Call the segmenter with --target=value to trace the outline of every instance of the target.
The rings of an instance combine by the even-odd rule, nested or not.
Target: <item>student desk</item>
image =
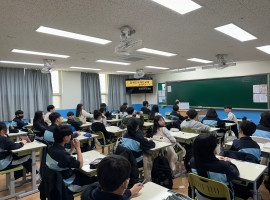
[[[248,183],[253,183],[253,199],[256,200],[258,199],[258,195],[257,184],[256,182],[259,178],[265,171],[267,168],[268,167],[263,165],[251,163],[233,159],[231,162],[236,165],[240,173],[239,177],[236,179],[240,179],[241,181],[245,181]],[[237,182],[237,181],[238,180],[234,181]]]
[[[82,134],[75,139],[77,139],[82,143],[85,141],[87,141],[94,138],[98,137],[98,135],[92,134],[91,133],[91,137],[86,137],[82,135],[86,133],[87,132],[79,132]]]
[[[144,122],[143,126],[146,127],[150,127],[154,125],[154,123],[152,122]]]
[[[199,134],[193,133],[184,132],[178,131],[180,132],[174,132],[170,131],[171,135],[176,138],[176,139],[184,142],[192,140],[196,138]]]
[[[166,124],[169,124],[175,122],[177,120],[168,119],[164,119]]]
[[[225,127],[228,128],[232,128],[230,127],[236,125],[236,123],[225,123]]]
[[[95,175],[96,169],[90,169],[90,162],[91,162],[98,158],[102,158],[106,157],[106,155],[94,150],[90,150],[92,151],[89,151],[82,153],[83,159],[83,167],[80,169],[79,170],[85,174],[89,176],[92,176],[94,173]],[[71,155],[74,157],[77,159],[77,155]]]
[[[26,134],[28,133],[20,130],[19,131],[18,133],[10,133],[7,135],[11,138],[10,139],[16,138],[16,141],[19,141],[20,137],[20,136],[24,135],[28,135]]]
[[[82,128],[91,127],[92,126],[92,122],[86,122],[86,123],[81,125],[80,128]]]
[[[123,129],[118,128],[120,127],[112,126],[107,126],[106,129],[107,131],[113,133],[114,135],[118,135],[122,133],[122,134],[127,131],[127,128]]]
[[[14,150],[10,151],[15,154],[25,154],[30,151],[31,151],[32,159],[32,191],[31,191],[18,195],[19,198],[33,194],[40,191],[37,189],[36,178],[36,151],[41,149],[47,147],[46,145],[37,141],[34,141],[30,143],[26,143],[23,147],[19,149]]]
[[[107,120],[107,122],[112,123],[117,123],[117,127],[119,123],[120,122],[122,121],[122,119],[113,119],[111,120]]]
[[[195,109],[197,112],[199,117],[200,116],[205,116],[206,114],[206,110],[204,109]],[[186,112],[189,110],[178,110],[178,113],[185,117],[187,116]]]
[[[262,153],[262,157],[270,158],[270,149],[268,148],[264,148],[264,145],[266,144],[260,143],[257,144],[261,147],[260,148]],[[225,143],[226,146],[231,147],[233,143],[232,141],[230,142]]]
[[[172,145],[171,143],[164,142],[156,140],[153,140],[154,144],[155,142],[155,147],[151,149],[148,150],[150,151],[154,151],[163,149]]]

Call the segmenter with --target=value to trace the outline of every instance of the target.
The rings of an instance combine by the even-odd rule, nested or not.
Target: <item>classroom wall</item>
[[[76,108],[77,104],[81,103],[81,72],[74,72],[62,71],[62,109],[69,109]]]

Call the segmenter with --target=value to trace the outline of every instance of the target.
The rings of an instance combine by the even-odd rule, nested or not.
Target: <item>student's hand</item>
[[[72,145],[74,146],[76,150],[79,148],[80,148],[80,141],[78,139],[74,138],[72,141]]]
[[[217,158],[220,160],[231,162],[232,159],[227,157],[221,157],[223,156]]]
[[[74,131],[76,132],[73,132],[73,134],[81,135],[82,134],[78,131]]]
[[[140,111],[139,115],[140,113],[140,116],[143,116],[143,111]]]
[[[82,124],[86,124],[86,121],[83,121]]]
[[[148,141],[153,141],[153,138],[147,138]]]
[[[23,140],[21,141],[24,145],[28,142],[26,140]]]
[[[139,183],[135,184],[130,190],[132,195],[130,196],[132,197],[138,194],[140,190],[144,187],[143,184]]]

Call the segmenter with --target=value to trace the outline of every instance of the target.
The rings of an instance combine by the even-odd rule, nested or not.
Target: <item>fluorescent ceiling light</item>
[[[170,69],[166,67],[161,67],[151,66],[145,66],[145,68],[159,69],[163,70]]]
[[[122,73],[128,73],[135,74],[137,72],[125,71],[117,71],[115,72]]]
[[[65,55],[55,54],[47,53],[39,52],[24,50],[16,49],[14,49],[10,52],[20,53],[27,54],[40,55],[54,57],[67,58],[71,56]]]
[[[75,33],[70,32],[57,29],[41,26],[35,31],[38,32],[39,32],[53,35],[63,37],[74,39],[90,42],[104,45],[109,43],[112,42],[112,41],[99,38],[89,36]]]
[[[138,51],[148,53],[160,55],[169,57],[177,55],[178,54],[168,53],[170,52],[165,52],[157,50],[146,48],[142,48],[137,50]]]
[[[214,29],[223,33],[229,36],[241,41],[242,42],[257,39],[257,38],[244,30],[237,26],[231,23],[226,25],[214,28]]]
[[[130,65],[130,63],[118,62],[106,60],[98,60],[95,62],[105,63],[112,64],[125,65]]]
[[[270,54],[270,45],[265,45],[267,46],[255,47],[258,49],[268,54]]]
[[[187,59],[187,60],[195,62],[204,63],[212,63],[213,61],[206,60],[197,58],[189,58],[191,59]]]
[[[1,60],[0,63],[16,64],[27,65],[42,66],[44,66],[44,64],[37,63],[33,63],[21,62],[11,61],[7,61]]]
[[[188,13],[197,9],[201,8],[202,6],[190,0],[152,0],[155,2],[161,5],[179,13],[183,15],[184,14]]]
[[[71,66],[73,67],[69,67],[73,69],[78,69],[91,70],[100,70],[102,69],[91,68],[79,67]]]

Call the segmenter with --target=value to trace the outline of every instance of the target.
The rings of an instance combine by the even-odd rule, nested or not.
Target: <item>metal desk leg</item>
[[[258,182],[254,181],[253,186],[253,198],[254,200],[258,200],[258,196],[257,183]]]

